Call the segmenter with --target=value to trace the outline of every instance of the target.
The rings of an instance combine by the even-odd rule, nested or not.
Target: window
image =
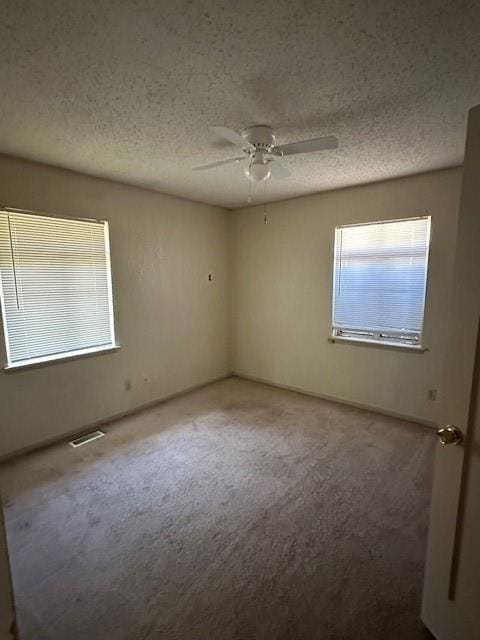
[[[430,217],[407,219],[337,227],[335,234],[335,248],[333,294],[333,336],[401,345],[421,346],[426,289],[430,232]]]
[[[108,222],[77,219],[70,219],[6,210],[0,212],[0,282],[2,315],[8,364],[7,368],[42,362],[99,351],[115,347],[108,228]]]

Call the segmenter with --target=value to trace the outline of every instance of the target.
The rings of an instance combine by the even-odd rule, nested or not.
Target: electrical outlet
[[[437,389],[429,389],[428,392],[428,399],[432,401],[436,401],[437,397]]]
[[[212,282],[213,278],[213,275],[209,273],[208,276],[208,281],[211,282]]]

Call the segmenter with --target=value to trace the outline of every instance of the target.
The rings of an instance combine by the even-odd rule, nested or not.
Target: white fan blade
[[[221,126],[214,126],[210,127],[211,131],[222,137],[233,144],[241,147],[242,148],[253,148],[253,146],[248,142],[240,135],[227,127]]]
[[[268,164],[270,171],[271,177],[278,179],[289,178],[291,175],[290,171],[286,168],[278,161],[271,160]]]
[[[327,136],[319,138],[294,142],[275,147],[275,151],[279,151],[281,155],[289,155],[333,149],[338,148],[338,139],[334,136]]]
[[[217,167],[235,162],[239,162],[245,159],[245,156],[242,157],[232,158],[225,160],[219,161],[205,165],[198,166],[191,169],[194,171],[201,171],[211,169]]]

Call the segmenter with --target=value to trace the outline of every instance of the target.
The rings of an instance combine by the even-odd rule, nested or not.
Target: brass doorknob
[[[441,445],[452,444],[457,445],[461,443],[463,439],[463,435],[460,429],[453,425],[447,425],[441,428],[436,432],[439,437]]]

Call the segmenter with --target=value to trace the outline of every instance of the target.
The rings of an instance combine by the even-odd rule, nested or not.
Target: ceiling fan
[[[338,139],[334,136],[328,136],[289,143],[281,145],[276,145],[275,136],[271,127],[266,125],[256,125],[244,129],[240,134],[224,126],[210,127],[211,131],[222,137],[231,143],[241,148],[245,155],[239,157],[223,160],[205,165],[194,167],[193,171],[200,171],[207,170],[232,163],[243,163],[245,175],[254,182],[261,182],[267,180],[270,176],[281,179],[289,177],[291,172],[279,161],[285,156],[334,149],[338,147]]]

